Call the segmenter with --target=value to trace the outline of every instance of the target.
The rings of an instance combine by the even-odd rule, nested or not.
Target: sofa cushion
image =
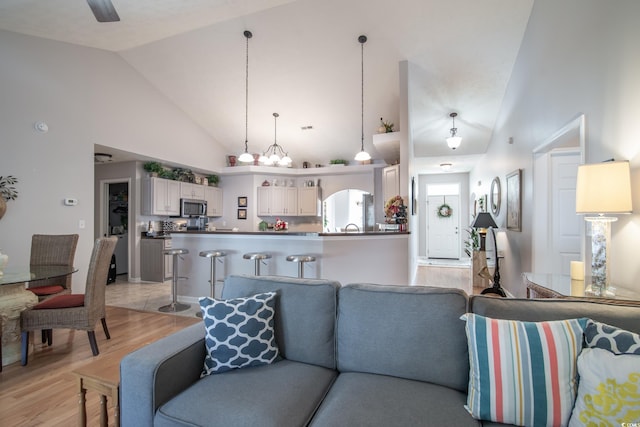
[[[228,300],[220,300],[204,297],[199,299],[205,327],[205,344],[208,351],[204,361],[203,376],[249,366],[257,366],[271,363],[278,357],[278,349],[275,343],[273,322],[275,311],[275,292],[267,292],[244,298],[236,298]]]
[[[582,348],[583,332],[587,319],[578,319],[543,322],[524,322],[489,318],[471,313],[464,316],[469,344],[469,356],[471,365],[467,408],[474,418],[518,425],[567,425],[575,401],[577,378],[577,358]]]
[[[313,364],[335,369],[335,319],[337,308],[337,289],[341,286],[338,282],[326,280],[263,276],[231,276],[226,278],[222,294],[223,298],[245,297],[262,292],[276,292],[275,336],[281,356],[290,360]]]
[[[340,289],[339,293],[337,355],[339,372],[362,372],[394,376],[442,385],[466,392],[468,384],[469,363],[464,324],[459,319],[467,310],[467,297],[464,292],[456,289],[434,288],[423,286],[388,286],[365,284],[350,284]]]
[[[580,301],[567,299],[524,299],[498,298],[474,295],[470,299],[470,311],[487,317],[516,320],[534,321],[560,320],[585,317],[633,332],[640,333],[640,306],[624,306],[584,300]]]
[[[232,370],[221,374],[206,376],[159,408],[154,418],[154,426],[250,426],[273,427],[301,426],[307,425],[337,375],[336,371],[321,367],[287,360],[281,360],[269,365]]]
[[[353,372],[340,374],[312,421],[311,426],[315,427],[354,426],[408,427],[421,426],[480,426],[479,422],[471,417],[464,409],[466,393],[430,383],[380,375]]]

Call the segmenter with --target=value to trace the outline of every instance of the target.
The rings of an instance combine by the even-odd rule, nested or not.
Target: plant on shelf
[[[161,178],[172,180],[176,180],[176,176],[173,170],[163,169],[157,175]]]
[[[215,174],[211,174],[206,177],[209,185],[212,186],[217,186],[217,185],[219,182],[219,176]]]
[[[193,183],[195,180],[195,176],[193,172],[189,169],[181,168],[175,168],[173,169],[173,173],[174,175],[176,180],[183,182]]]
[[[158,162],[153,161],[149,161],[149,162],[144,163],[143,167],[145,171],[150,172],[148,173],[152,176],[159,176],[163,169],[162,165]]]
[[[348,161],[343,159],[334,159],[330,161],[330,164],[335,165],[347,165],[348,163]]]
[[[380,119],[381,125],[378,129],[378,133],[387,133],[394,132],[394,124],[388,121],[384,121],[382,117]]]

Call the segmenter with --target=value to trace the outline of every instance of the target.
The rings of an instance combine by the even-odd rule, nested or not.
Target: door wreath
[[[444,203],[438,207],[437,212],[439,218],[447,218],[452,216],[453,211],[452,209],[448,204]]]

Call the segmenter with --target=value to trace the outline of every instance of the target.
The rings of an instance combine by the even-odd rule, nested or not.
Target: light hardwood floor
[[[111,339],[107,341],[101,327],[97,324],[96,335],[100,352],[97,357],[92,357],[86,331],[54,330],[53,345],[49,347],[40,343],[39,334],[31,334],[36,336],[34,352],[30,356],[28,366],[23,366],[18,362],[4,367],[0,375],[0,426],[69,426],[78,424],[78,400],[74,370],[89,363],[109,358],[118,357],[201,320],[195,317],[146,312],[108,306],[106,316]],[[87,394],[87,413],[89,426],[99,425],[99,399],[97,393],[90,390]],[[113,425],[113,414],[110,408],[109,417],[110,425]]]

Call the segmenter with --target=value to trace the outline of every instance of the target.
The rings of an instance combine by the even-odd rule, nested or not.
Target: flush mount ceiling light
[[[282,146],[277,144],[277,119],[280,115],[277,113],[273,113],[274,119],[274,143],[267,148],[263,153],[259,159],[262,164],[269,166],[288,166],[292,163],[292,159],[288,155],[288,153],[283,150]]]
[[[248,82],[249,78],[248,75],[249,52],[248,48],[249,44],[249,40],[252,36],[252,33],[249,31],[244,31],[243,35],[246,39],[246,54],[245,77],[245,133],[244,152],[238,157],[238,161],[246,163],[253,162],[253,155],[248,152]]]
[[[452,128],[450,129],[451,135],[450,137],[446,138],[447,144],[450,148],[454,150],[460,146],[462,139],[461,137],[457,136],[457,129],[455,126],[455,117],[457,117],[457,113],[453,112],[449,115],[452,119]]]
[[[103,153],[94,153],[94,161],[97,163],[102,163],[109,162],[112,160],[112,156],[111,154]]]
[[[440,166],[443,171],[449,171],[452,167],[452,163],[441,163]]]
[[[361,45],[361,151],[357,153],[354,159],[357,161],[367,161],[371,159],[371,155],[364,150],[364,63],[363,58],[364,44],[367,40],[367,36],[363,35],[358,36],[358,41]]]

